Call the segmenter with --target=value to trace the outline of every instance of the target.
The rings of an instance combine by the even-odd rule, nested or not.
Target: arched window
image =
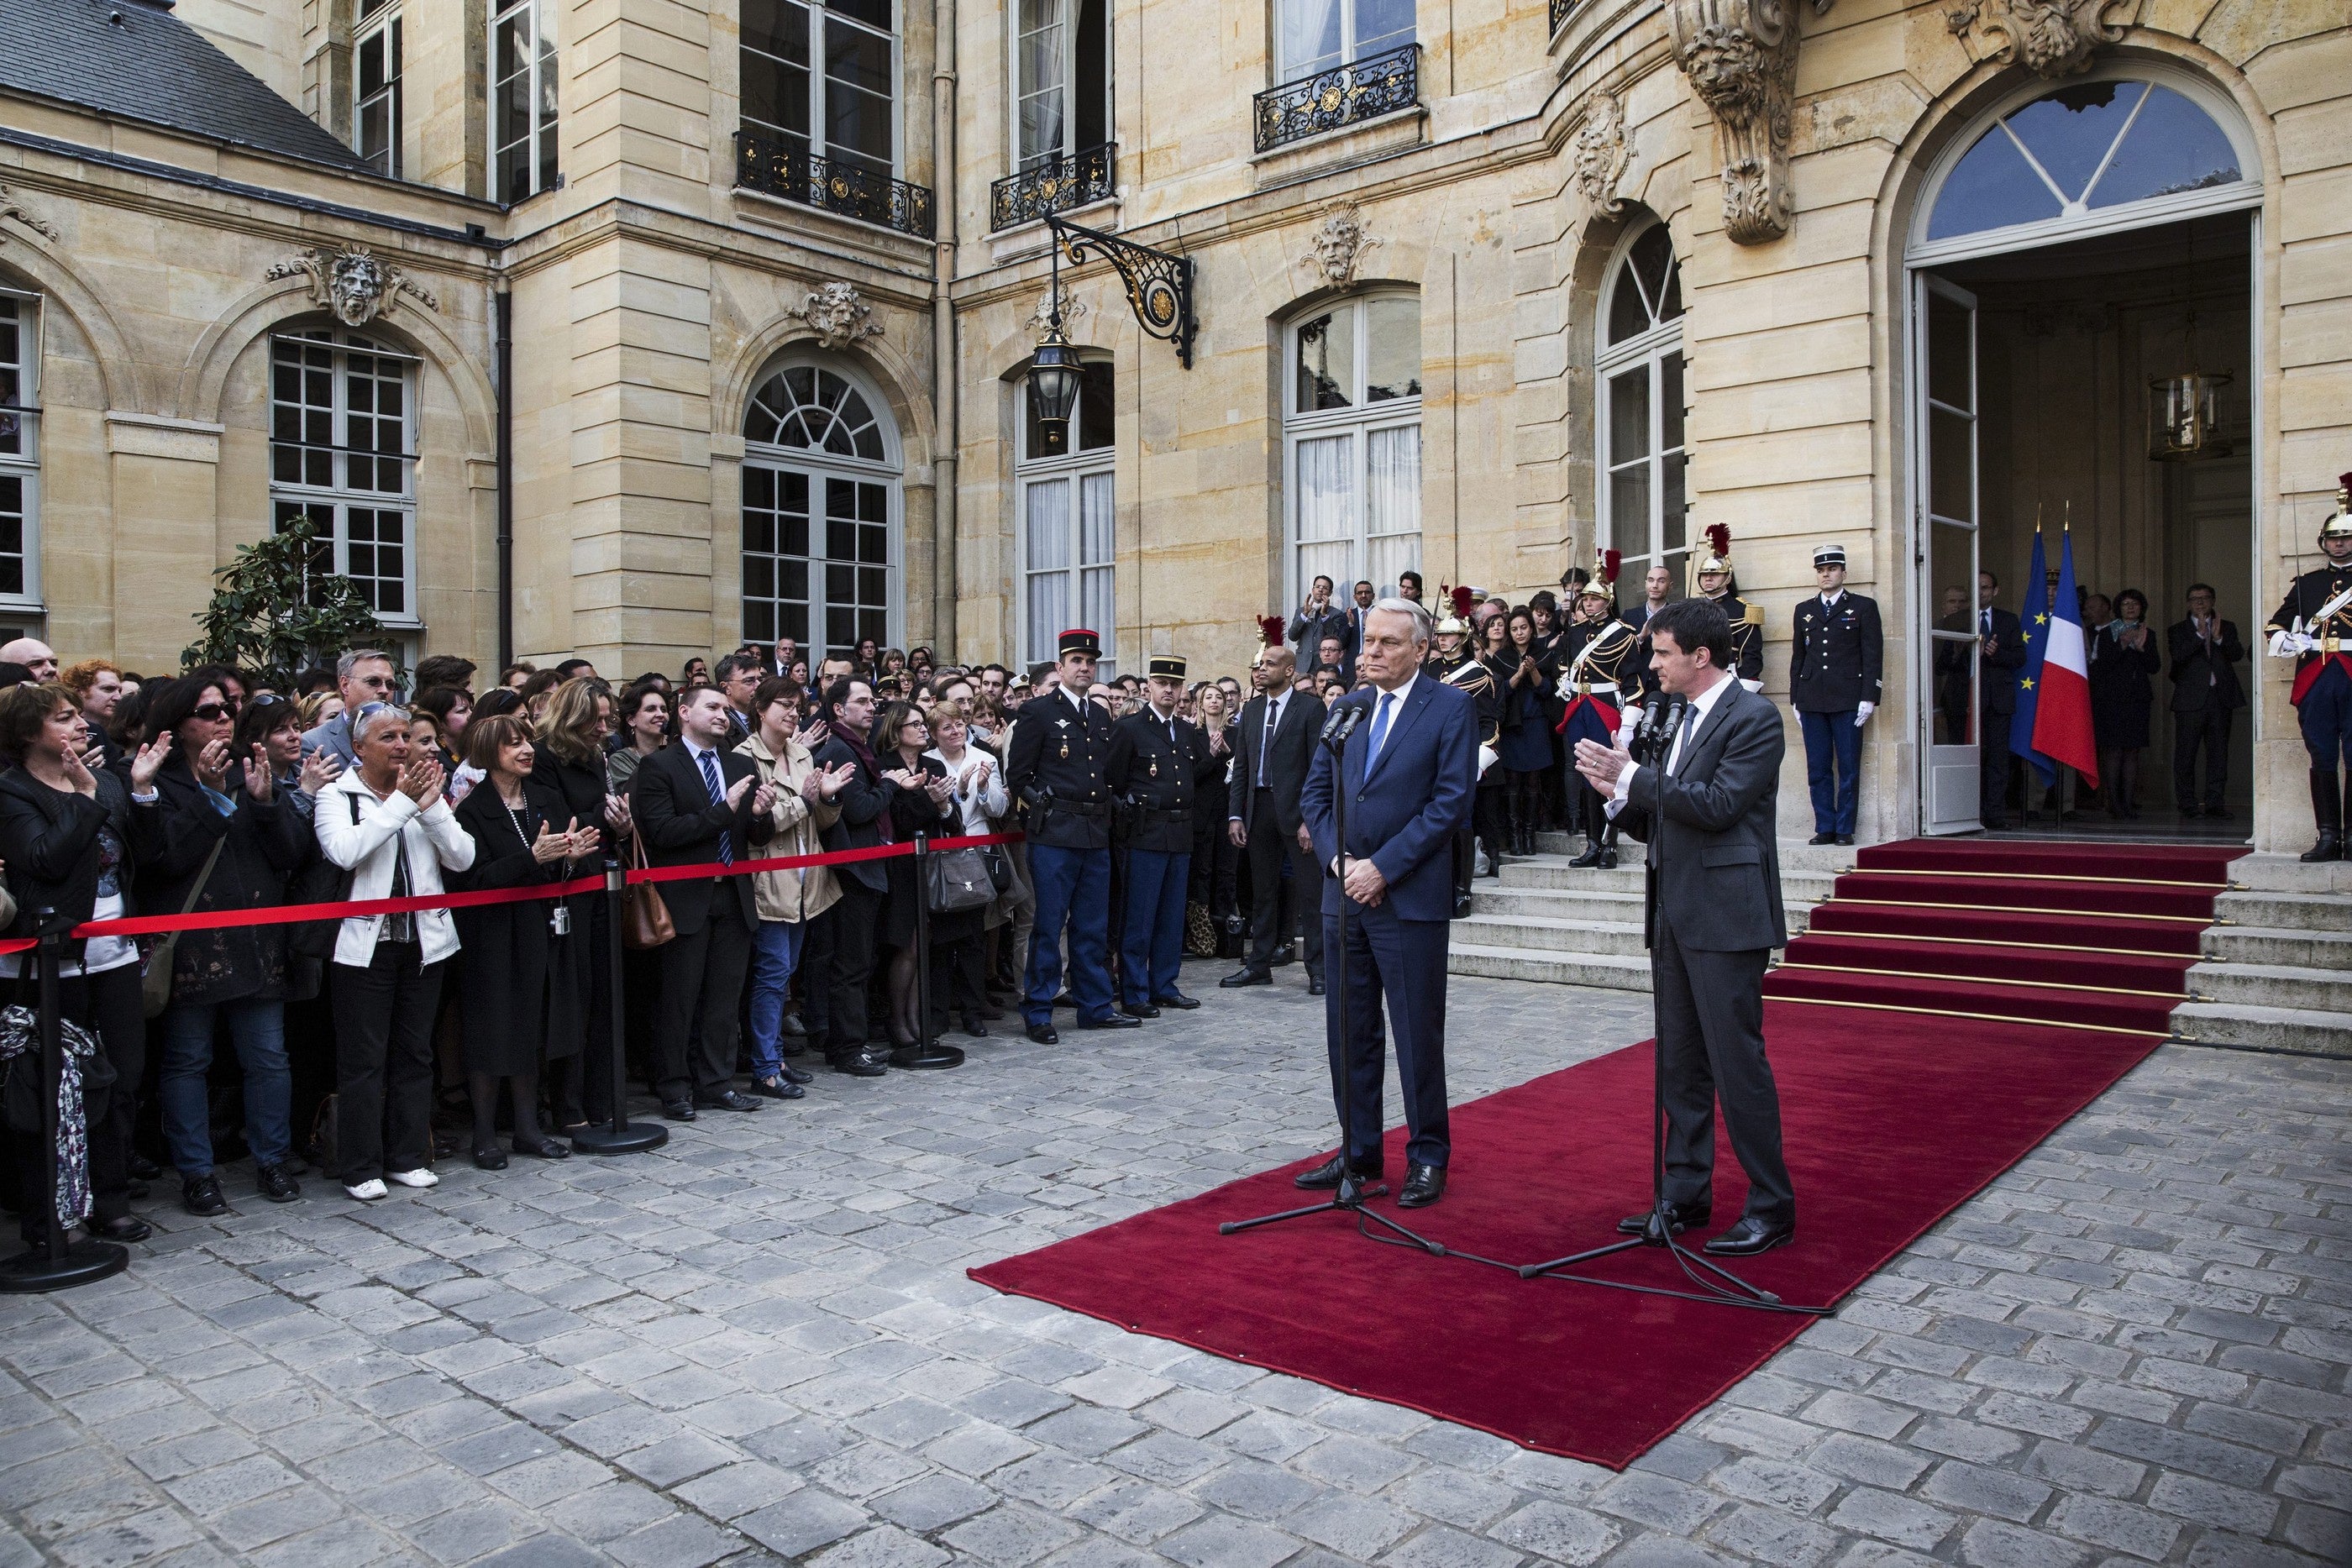
[[[38,531],[39,423],[37,301],[33,296],[0,291],[0,614],[40,612]]]
[[[1055,659],[1059,632],[1077,624],[1097,632],[1104,653],[1098,673],[1106,678],[1117,675],[1115,530],[1115,411],[1113,367],[1108,361],[1086,361],[1075,415],[1063,426],[1049,425],[1036,418],[1036,397],[1024,379],[1020,398],[1021,448],[1016,468],[1021,524],[1022,646],[1025,663]]]
[[[415,628],[419,622],[415,588],[415,535],[414,360],[362,337],[321,329],[277,338],[271,342],[271,500],[274,528],[281,531],[298,518],[310,518],[320,540],[320,569],[349,577],[386,625]]]
[[[1399,574],[1418,567],[1421,538],[1421,322],[1418,298],[1411,295],[1379,294],[1330,304],[1293,323],[1285,333],[1285,434],[1290,540],[1290,598],[1297,601],[1318,574],[1332,577],[1345,603],[1346,584],[1370,579],[1382,595],[1394,594]]]
[[[2001,248],[2172,219],[2259,201],[2258,167],[2219,96],[2187,77],[2159,78],[2139,74],[2095,77],[2018,99],[1957,148],[1934,175],[1911,247],[1913,261],[1942,259],[1945,251],[1982,249],[1982,236],[1996,236]]]
[[[1622,552],[1625,575],[1636,582],[1651,566],[1663,564],[1678,572],[1687,546],[1685,475],[1685,385],[1682,331],[1683,302],[1678,265],[1665,225],[1654,224],[1636,234],[1618,256],[1602,292],[1595,378],[1601,388],[1598,414],[1598,505],[1610,547]]]
[[[841,371],[813,361],[784,364],[758,385],[745,413],[741,520],[742,635],[763,643],[789,636],[803,646],[845,651],[868,635],[882,643],[894,642],[901,478],[895,433],[879,401]]]

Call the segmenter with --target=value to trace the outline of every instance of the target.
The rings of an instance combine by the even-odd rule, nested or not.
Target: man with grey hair
[[[0,663],[12,663],[25,666],[34,682],[47,684],[57,680],[59,667],[58,657],[49,646],[37,639],[23,636],[0,646]]]
[[[336,661],[337,689],[344,706],[343,712],[302,735],[302,747],[305,757],[320,752],[335,756],[346,768],[355,766],[357,759],[351,721],[367,704],[391,701],[398,686],[395,667],[389,654],[376,649],[360,649],[345,653]]]

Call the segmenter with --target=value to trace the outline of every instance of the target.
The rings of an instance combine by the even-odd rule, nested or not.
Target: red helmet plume
[[[1709,524],[1705,530],[1711,551],[1716,557],[1727,559],[1732,537],[1727,524]]]
[[[1454,585],[1448,590],[1448,599],[1454,613],[1458,618],[1468,619],[1476,601],[1473,590],[1468,585]]]
[[[1279,615],[1267,615],[1258,618],[1258,622],[1265,645],[1271,648],[1283,647],[1285,622]]]
[[[1618,580],[1622,567],[1622,554],[1619,550],[1612,549],[1602,551],[1601,564],[1601,580],[1604,584],[1612,585]]]

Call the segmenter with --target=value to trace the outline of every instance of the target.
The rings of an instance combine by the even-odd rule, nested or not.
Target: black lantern
[[[1030,373],[1034,418],[1056,434],[1065,434],[1076,402],[1082,378],[1080,359],[1061,330],[1056,309],[1035,351]]]

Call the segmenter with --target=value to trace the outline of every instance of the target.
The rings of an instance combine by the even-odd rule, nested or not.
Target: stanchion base
[[[53,1260],[46,1248],[34,1249],[0,1262],[0,1293],[46,1292],[91,1283],[125,1270],[129,1261],[129,1249],[115,1243],[81,1239],[71,1241],[63,1259]]]
[[[608,1122],[591,1124],[577,1131],[571,1139],[574,1151],[584,1155],[613,1155],[646,1152],[665,1145],[669,1138],[668,1129],[657,1124],[624,1123],[617,1132]]]
[[[889,1060],[891,1067],[910,1071],[938,1071],[960,1067],[967,1060],[962,1049],[938,1043],[898,1048],[890,1052]]]

